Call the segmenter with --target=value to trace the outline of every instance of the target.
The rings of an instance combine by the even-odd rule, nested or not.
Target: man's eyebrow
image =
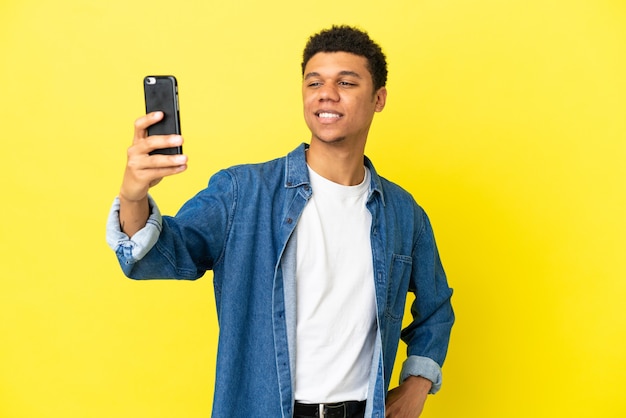
[[[346,76],[352,76],[357,78],[361,78],[360,74],[356,72],[347,70],[346,70],[339,72],[339,75]]]
[[[352,71],[348,70],[344,70],[339,72],[340,77],[341,76],[352,76],[358,78],[362,78],[359,73]],[[319,77],[321,73],[315,72],[310,72],[305,75],[304,79],[306,80],[313,77]]]

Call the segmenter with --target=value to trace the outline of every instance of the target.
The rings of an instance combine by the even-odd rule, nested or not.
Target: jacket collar
[[[310,184],[305,153],[309,146],[308,144],[302,143],[295,149],[288,154],[286,158],[284,188],[293,188]],[[374,194],[379,194],[383,205],[385,204],[382,182],[375,169],[370,159],[364,155],[364,165],[370,170],[371,180],[368,201],[372,200]]]

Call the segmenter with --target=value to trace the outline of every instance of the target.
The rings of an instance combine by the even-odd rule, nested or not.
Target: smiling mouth
[[[321,112],[317,112],[316,115],[319,118],[323,120],[333,120],[341,118],[342,116],[341,114],[332,112],[327,112],[323,111]]]

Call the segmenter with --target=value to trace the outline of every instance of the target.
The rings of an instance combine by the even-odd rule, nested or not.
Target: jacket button
[[[292,218],[287,218],[286,221],[289,225],[290,224],[293,222]]]

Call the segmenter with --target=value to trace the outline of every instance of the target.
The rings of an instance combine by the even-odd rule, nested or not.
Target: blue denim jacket
[[[114,201],[107,227],[107,241],[116,253],[124,273],[134,279],[174,278],[195,280],[209,270],[214,271],[214,287],[220,331],[219,335],[213,413],[213,417],[291,417],[293,413],[295,318],[296,225],[311,195],[305,156],[306,145],[302,144],[285,157],[264,163],[236,166],[219,172],[212,177],[207,187],[186,203],[175,217],[162,216],[151,199],[152,212],[148,224],[131,239],[119,230],[119,200]],[[401,381],[410,375],[423,376],[433,381],[432,394],[441,386],[441,367],[445,358],[454,317],[450,301],[452,292],[447,283],[428,218],[409,193],[378,175],[367,157],[365,163],[371,171],[371,183],[367,206],[372,215],[371,240],[377,308],[377,336],[370,377],[366,417],[384,417],[385,400],[400,338],[408,344],[407,360],[403,364]],[[415,293],[416,298],[412,306],[413,322],[401,331],[407,292]],[[347,305],[344,309],[359,309]]]

